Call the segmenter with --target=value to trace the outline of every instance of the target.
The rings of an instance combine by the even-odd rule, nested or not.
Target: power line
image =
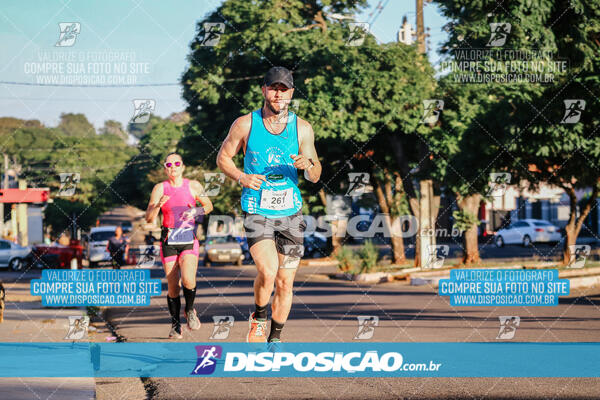
[[[377,19],[381,14],[383,10],[387,5],[389,2],[389,0],[386,0],[383,4],[383,0],[379,2],[379,3],[375,8],[375,10],[368,16],[370,17],[374,14],[372,18],[369,22],[369,26],[372,27]]]

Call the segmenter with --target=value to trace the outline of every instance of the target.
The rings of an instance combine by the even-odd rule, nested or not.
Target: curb
[[[588,288],[595,287],[600,287],[600,275],[596,275],[594,276],[589,276],[569,278],[570,282],[570,289]]]
[[[337,266],[339,264],[337,260],[327,260],[319,259],[311,260],[313,259],[310,259],[306,260],[301,260],[303,261],[300,266],[321,267]]]
[[[402,272],[389,273],[385,272],[377,272],[373,273],[366,273],[353,275],[349,273],[316,274],[307,274],[306,277],[312,279],[322,280],[355,282],[369,284],[374,284],[392,282],[400,280],[398,277]]]
[[[410,268],[391,273],[381,272],[352,275],[348,273],[318,274],[308,274],[307,278],[322,280],[354,282],[368,284],[376,284],[397,281],[403,281],[412,286],[421,286],[428,285],[434,288],[438,288],[440,279],[447,279],[450,275],[451,268],[431,271],[423,271],[418,268]],[[600,267],[585,269],[572,269],[559,271],[559,278],[564,279],[569,279],[570,283],[570,289],[588,288],[600,286]],[[537,269],[539,268],[521,265],[515,265],[511,266],[503,266],[493,269]]]
[[[567,270],[559,271],[559,278],[578,277],[594,275],[600,275],[600,267],[596,267],[592,268],[578,269],[573,268]]]
[[[456,268],[448,268],[446,269],[439,269],[431,271],[426,271],[411,273],[406,277],[408,283],[412,286],[432,285],[434,288],[438,288],[439,280],[448,278],[450,275],[450,271]],[[494,268],[492,269],[522,269],[525,267],[518,265],[512,266],[505,266]]]
[[[117,392],[121,393],[125,391],[122,395],[127,394],[127,398],[134,400],[151,399],[156,390],[155,383],[151,378],[141,377],[137,378],[133,377],[121,378],[116,379],[109,377],[94,377],[96,387],[102,385],[102,390],[96,390],[96,399],[103,400],[113,400],[113,393]],[[111,319],[109,312],[111,307],[99,307],[98,313],[94,316],[94,320],[104,324],[104,329],[108,330],[113,336],[117,338],[116,342],[126,342],[127,338],[121,335]]]
[[[334,279],[338,279],[358,282],[363,283],[383,283],[392,281],[393,277],[391,273],[379,272],[373,273],[364,273],[358,274],[340,273],[332,274]]]

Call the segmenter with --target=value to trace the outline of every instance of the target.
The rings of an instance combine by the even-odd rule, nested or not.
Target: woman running
[[[196,293],[196,273],[198,264],[199,244],[195,234],[195,222],[203,215],[210,213],[213,209],[212,201],[205,195],[202,185],[197,181],[183,178],[184,167],[181,155],[175,153],[170,153],[165,160],[164,166],[168,179],[154,186],[146,213],[146,222],[151,223],[157,216],[160,209],[163,215],[160,253],[168,284],[167,304],[171,317],[171,330],[168,338],[182,338],[181,332],[180,313],[181,304],[179,283],[181,279],[185,301],[185,315],[189,329],[198,330],[201,324],[193,306]],[[201,207],[196,207],[196,201],[201,203]]]

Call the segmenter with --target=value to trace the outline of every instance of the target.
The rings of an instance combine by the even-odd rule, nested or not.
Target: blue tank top
[[[244,173],[265,175],[267,179],[261,186],[260,191],[244,187],[242,191],[241,204],[243,210],[250,214],[259,214],[269,218],[275,218],[293,215],[302,208],[302,201],[301,194],[298,188],[298,178],[297,169],[293,166],[294,162],[290,155],[299,155],[299,146],[297,128],[297,116],[292,112],[288,112],[288,119],[285,129],[278,135],[272,134],[266,129],[262,116],[262,108],[251,113],[251,127],[244,159]]]

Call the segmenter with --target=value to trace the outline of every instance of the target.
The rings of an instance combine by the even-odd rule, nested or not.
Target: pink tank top
[[[170,228],[178,228],[184,222],[181,217],[182,214],[191,207],[196,207],[196,201],[191,192],[188,179],[183,179],[183,184],[179,187],[173,187],[168,180],[163,182],[163,193],[171,198],[160,208],[163,214],[163,221],[162,226]]]

